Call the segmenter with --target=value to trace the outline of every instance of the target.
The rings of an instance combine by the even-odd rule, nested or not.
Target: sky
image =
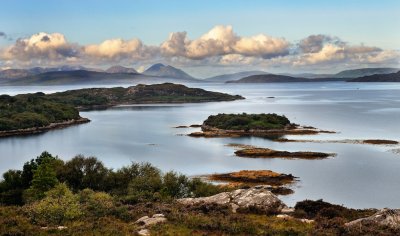
[[[49,67],[63,65],[79,65],[104,68],[117,64],[142,70],[152,64],[159,62],[179,67],[198,77],[206,77],[211,75],[248,70],[262,70],[272,72],[283,72],[300,73],[304,72],[323,73],[331,73],[346,69],[365,67],[398,67],[400,55],[400,0],[338,0],[332,1],[310,0],[217,0],[188,1],[176,0],[115,0],[111,1],[77,0],[1,0],[0,5],[0,68],[25,68],[37,66]]]

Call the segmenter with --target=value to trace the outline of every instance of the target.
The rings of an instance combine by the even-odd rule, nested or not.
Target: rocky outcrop
[[[215,174],[208,176],[208,180],[219,181],[224,181],[236,183],[250,183],[267,185],[278,186],[291,183],[294,181],[295,177],[290,174],[285,174],[279,173],[269,170],[242,170],[242,171],[220,174]]]
[[[351,227],[359,227],[365,225],[377,224],[379,225],[386,226],[392,228],[400,229],[400,209],[389,209],[385,208],[385,209],[380,210],[376,213],[370,217],[362,218],[346,223],[346,226]]]
[[[325,158],[336,155],[332,153],[312,152],[307,151],[303,152],[297,152],[279,151],[271,149],[265,148],[244,148],[246,149],[239,150],[235,152],[236,155],[240,157],[261,158],[277,158],[298,159],[323,159]]]
[[[198,205],[222,205],[231,207],[233,212],[250,210],[254,209],[261,212],[270,213],[276,213],[280,211],[287,206],[275,195],[268,190],[268,186],[261,185],[246,189],[238,189],[231,192],[225,192],[214,195],[209,197],[191,198],[185,198],[176,200],[181,204],[189,206]]]
[[[151,217],[148,216],[144,216],[138,219],[135,223],[135,224],[139,225],[139,229],[140,229],[138,232],[139,235],[150,235],[150,233],[147,227],[158,224],[166,222],[167,220],[163,214],[155,214]]]

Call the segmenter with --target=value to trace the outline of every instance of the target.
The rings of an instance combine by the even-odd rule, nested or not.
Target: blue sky
[[[378,47],[384,50],[400,50],[400,0],[381,0],[377,1],[367,0],[337,0],[333,1],[303,0],[282,0],[278,1],[258,0],[213,0],[193,1],[171,0],[123,0],[103,1],[85,0],[81,1],[53,0],[3,0],[0,4],[0,32],[4,32],[8,37],[0,37],[0,48],[13,44],[17,38],[26,38],[39,32],[53,33],[57,32],[63,34],[69,42],[78,43],[82,45],[101,43],[105,40],[115,38],[129,39],[137,38],[147,45],[159,45],[168,39],[168,35],[172,32],[186,31],[189,39],[196,39],[217,25],[229,25],[233,27],[235,33],[243,37],[264,34],[276,37],[282,37],[294,44],[310,35],[321,34],[335,36],[346,42]]]

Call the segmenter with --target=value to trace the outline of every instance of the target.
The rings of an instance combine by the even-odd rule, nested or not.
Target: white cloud
[[[138,39],[125,40],[121,39],[110,39],[103,42],[99,44],[95,44],[84,46],[83,50],[86,55],[89,56],[106,59],[124,59],[128,58],[133,59],[143,59],[151,55],[152,51],[151,47],[146,46]]]
[[[79,47],[75,44],[68,43],[64,35],[57,33],[49,34],[41,32],[24,39],[19,39],[12,45],[4,49],[1,55],[3,59],[10,60],[19,60],[23,61],[48,59],[51,60],[62,60],[66,58],[73,58],[78,56],[80,51]]]
[[[242,67],[256,69],[282,68],[282,70],[289,70],[293,68],[320,69],[328,69],[334,67],[359,67],[372,65],[377,66],[399,66],[400,51],[385,50],[372,46],[350,44],[334,36],[324,35],[311,35],[297,42],[290,42],[283,38],[269,36],[265,33],[246,37],[238,35],[231,26],[218,25],[199,37],[191,40],[186,32],[174,32],[170,34],[167,40],[157,46],[147,45],[139,39],[109,39],[97,44],[81,45],[69,42],[62,33],[40,33],[16,40],[15,43],[0,50],[0,67],[15,67],[51,66],[71,64],[95,67],[113,65],[120,63],[127,65],[147,66],[157,62],[163,62],[185,68],[202,68],[218,67],[231,68]]]
[[[285,39],[272,37],[262,34],[250,37],[240,37],[233,32],[232,26],[224,26],[220,25],[214,27],[208,32],[197,39],[191,40],[187,37],[187,32],[182,32],[172,33],[166,41],[160,45],[161,51],[165,56],[175,56],[186,57],[190,59],[203,59],[208,57],[228,55],[231,54],[240,54],[246,56],[250,56],[268,58],[287,54],[290,44]]]

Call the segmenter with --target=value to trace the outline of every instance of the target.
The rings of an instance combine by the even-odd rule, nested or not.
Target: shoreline
[[[50,125],[42,127],[38,127],[22,129],[6,131],[0,131],[0,138],[7,137],[16,136],[20,136],[36,134],[43,133],[52,130],[59,129],[75,125],[82,124],[90,122],[91,121],[87,118],[79,118],[81,119],[76,119],[64,121],[63,122],[51,123]]]

